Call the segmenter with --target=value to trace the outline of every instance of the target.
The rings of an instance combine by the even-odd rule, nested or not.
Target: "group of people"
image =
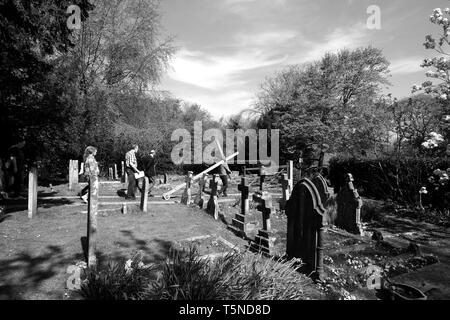
[[[146,177],[148,177],[150,183],[149,192],[149,196],[154,196],[150,193],[154,185],[154,181],[156,174],[156,161],[155,157],[156,153],[155,150],[151,150],[149,157],[143,157],[141,166],[138,167],[136,154],[139,149],[138,145],[133,145],[131,150],[126,153],[125,158],[125,168],[128,179],[128,185],[126,199],[136,199],[136,192],[138,188],[142,194],[144,188],[139,186],[139,181]],[[83,161],[84,165],[82,170],[79,175],[84,175],[88,183],[93,175],[99,176],[99,167],[95,157],[97,153],[97,149],[92,146],[88,146],[85,150]],[[88,199],[89,184],[81,190],[80,196],[83,201],[87,203]],[[143,170],[139,170],[140,167]]]
[[[7,156],[4,162],[0,157],[0,197],[4,199],[13,198],[17,199],[22,197],[21,195],[23,188],[24,183],[25,167],[25,157],[24,153],[25,141],[22,140],[12,146],[8,150]]]

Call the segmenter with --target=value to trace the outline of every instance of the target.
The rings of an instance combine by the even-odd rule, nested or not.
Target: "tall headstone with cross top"
[[[215,220],[217,220],[219,216],[219,211],[218,198],[217,194],[218,188],[219,179],[220,179],[218,174],[214,174],[211,180],[210,181],[210,187],[211,191],[210,192],[210,196],[209,200],[207,204],[207,212],[212,215],[214,216]]]
[[[194,203],[199,206],[200,209],[205,209],[207,201],[204,200],[203,193],[204,189],[208,180],[208,175],[206,174],[204,174],[199,180],[198,190]]]
[[[354,187],[353,182],[354,180],[352,175],[349,172],[346,176],[346,185],[342,188],[339,191],[336,198],[337,206],[337,215],[335,223],[337,227],[339,227],[347,231],[355,234],[362,235],[363,232],[360,219],[360,214],[362,205],[362,201],[357,191]]]
[[[288,178],[288,174],[282,174],[279,180],[280,184],[281,182],[282,190],[282,198],[280,203],[280,207],[283,211],[285,207],[288,200],[289,200],[290,194],[290,183]]]
[[[290,198],[287,203],[285,211],[288,219],[286,253],[289,258],[300,258],[304,264],[301,270],[307,274],[311,274],[315,278],[324,279],[323,264],[323,246],[324,224],[324,218],[325,210],[322,204],[319,192],[311,180],[304,178],[298,182],[294,188]]]
[[[191,189],[193,181],[193,172],[191,171],[189,171],[185,179],[185,189],[182,196],[181,201],[182,204],[189,205],[191,202]]]
[[[257,193],[253,194],[253,201],[257,202],[258,204],[256,208],[262,213],[263,225],[262,229],[258,230],[258,233],[255,237],[255,243],[253,247],[258,251],[266,255],[272,254],[273,248],[273,238],[271,230],[271,225],[270,218],[274,211],[272,203],[271,195],[267,192]]]
[[[235,230],[239,236],[245,236],[247,231],[246,228],[245,218],[249,213],[249,183],[247,177],[242,177],[241,182],[238,186],[238,189],[241,193],[241,209],[239,213],[236,213],[235,217],[232,219],[232,223],[231,228]]]

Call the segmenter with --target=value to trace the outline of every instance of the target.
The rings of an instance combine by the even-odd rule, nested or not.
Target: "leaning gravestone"
[[[347,231],[355,234],[362,235],[362,230],[360,218],[360,214],[362,205],[362,201],[357,191],[354,187],[353,182],[353,177],[351,174],[347,174],[346,179],[346,185],[340,189],[338,193],[336,198],[337,206],[337,217],[335,222],[336,226],[341,228]]]
[[[304,178],[297,183],[294,188],[290,198],[286,205],[286,214],[288,219],[287,236],[287,256],[290,258],[300,258],[304,264],[303,271],[308,274],[312,274],[312,276],[319,279],[323,279],[323,240],[324,224],[323,222],[325,210],[322,204],[319,192],[311,180]]]

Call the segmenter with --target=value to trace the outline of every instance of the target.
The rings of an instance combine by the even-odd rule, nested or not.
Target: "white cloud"
[[[399,59],[392,61],[390,67],[391,72],[393,75],[397,75],[408,74],[419,72],[425,72],[423,68],[420,67],[421,64],[423,60],[423,58],[419,57],[408,57]]]
[[[197,51],[190,51],[186,49],[182,49],[175,57],[172,64],[172,69],[169,73],[169,77],[175,80],[211,90],[225,89],[231,86],[236,86],[244,84],[237,81],[236,77],[242,73],[251,70],[278,64],[284,61],[284,58],[273,58],[261,50],[253,49],[240,51],[232,55],[224,56],[215,55]]]
[[[276,31],[272,31],[250,34],[247,33],[243,34],[238,34],[234,37],[240,46],[268,46],[272,47],[275,45],[284,44],[294,39],[299,36],[298,32],[291,30],[280,30]]]

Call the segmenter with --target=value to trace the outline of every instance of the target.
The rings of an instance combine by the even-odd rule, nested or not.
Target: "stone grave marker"
[[[282,174],[279,180],[280,184],[281,182],[282,190],[282,198],[280,204],[280,209],[284,210],[285,207],[288,200],[290,196],[290,182],[288,178],[288,174]]]
[[[121,161],[121,180],[124,184],[125,180],[125,178],[127,175],[125,171],[125,165],[124,161]]]
[[[214,216],[215,220],[218,220],[219,210],[218,198],[217,194],[218,186],[220,178],[218,174],[214,174],[211,180],[210,181],[210,187],[211,191],[210,192],[210,196],[209,200],[207,204],[207,212],[212,215]]]
[[[117,164],[114,164],[114,180],[118,180],[118,171]]]
[[[69,165],[69,190],[75,190],[77,187],[79,182],[78,179],[78,172],[79,174],[78,166],[78,160],[70,160]]]
[[[299,181],[294,188],[290,198],[287,203],[285,211],[288,219],[287,234],[287,256],[290,258],[300,258],[305,264],[302,269],[306,274],[310,274],[317,279],[323,279],[323,244],[324,222],[323,222],[325,210],[322,204],[319,192],[311,180],[304,178]]]
[[[317,174],[311,181],[313,182],[317,189],[320,195],[323,206],[329,198],[330,196],[330,192],[329,192],[327,183],[324,177],[320,174]]]
[[[232,220],[232,224],[230,227],[236,231],[238,235],[242,236],[246,235],[247,230],[245,222],[245,218],[249,213],[249,190],[250,192],[248,178],[246,177],[242,177],[241,182],[238,186],[238,189],[241,193],[241,206],[240,213],[236,213],[235,217]]]
[[[273,245],[271,228],[270,217],[274,210],[273,208],[271,195],[267,192],[258,193],[253,194],[253,201],[258,203],[256,209],[262,213],[263,224],[262,229],[258,230],[258,234],[255,236],[255,240],[254,249],[266,255],[272,254],[273,249]]]
[[[37,213],[37,197],[38,199],[37,189],[38,183],[37,185],[38,176],[37,171],[37,167],[33,166],[32,166],[29,172],[28,191],[28,218],[32,219]]]
[[[182,196],[181,201],[182,204],[189,205],[191,202],[191,189],[193,181],[193,172],[191,171],[189,171],[185,179],[186,186]]]
[[[206,205],[207,202],[205,200],[203,196],[203,191],[208,180],[208,175],[206,174],[199,179],[199,187],[194,203],[199,206],[200,209],[205,209]]]
[[[149,179],[146,175],[143,179],[143,184],[142,188],[140,206],[140,210],[146,213],[148,212],[148,195],[150,190],[150,186]]]
[[[362,201],[357,191],[354,187],[353,182],[353,177],[350,173],[346,175],[346,185],[340,189],[336,197],[337,209],[337,215],[335,223],[337,227],[341,228],[351,233],[361,235],[363,234],[360,218],[360,214],[362,205]]]
[[[97,261],[95,254],[96,245],[97,237],[97,223],[98,203],[99,181],[97,175],[91,175],[89,181],[88,211],[88,215],[87,216],[88,220],[87,231],[87,263],[89,267],[96,267]]]

